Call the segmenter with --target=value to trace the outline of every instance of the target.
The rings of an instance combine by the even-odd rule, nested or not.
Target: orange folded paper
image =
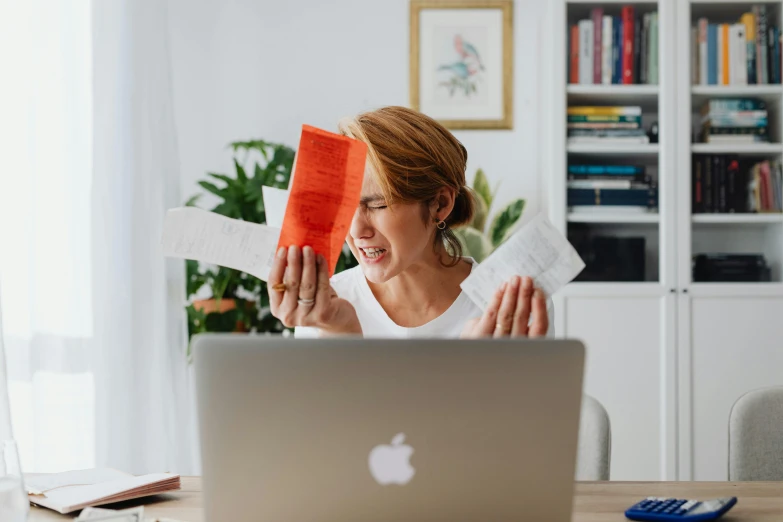
[[[367,148],[363,142],[309,126],[303,125],[294,171],[293,180],[287,204],[278,247],[299,246],[310,246],[325,257],[330,276],[334,273],[341,249],[349,230],[350,224],[359,202],[364,173]]]

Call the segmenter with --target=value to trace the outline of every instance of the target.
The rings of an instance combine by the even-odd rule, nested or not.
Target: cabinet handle
[[[676,294],[676,290],[675,288],[671,288],[670,291],[670,293],[674,294],[675,292]]]
[[[683,288],[682,291],[683,294],[688,293],[688,289],[687,288]]]

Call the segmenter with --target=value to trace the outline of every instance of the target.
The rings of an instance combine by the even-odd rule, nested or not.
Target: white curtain
[[[57,471],[107,465],[133,473],[164,471],[192,474],[197,466],[189,372],[185,356],[184,273],[182,262],[164,260],[158,247],[165,209],[181,204],[176,138],[172,110],[166,4],[157,0],[28,0],[1,4],[0,23],[0,63],[9,64],[0,96],[3,153],[0,157],[0,286],[5,332],[12,419],[25,471]]]

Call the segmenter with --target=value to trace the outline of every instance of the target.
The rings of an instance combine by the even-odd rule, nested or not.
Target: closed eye
[[[385,209],[388,207],[385,205],[381,206],[373,206],[375,207],[368,206],[367,208],[370,210],[380,210]]]

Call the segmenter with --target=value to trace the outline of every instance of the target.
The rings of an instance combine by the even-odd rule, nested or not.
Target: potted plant
[[[282,333],[286,328],[270,312],[266,282],[246,273],[226,267],[206,266],[189,259],[186,263],[187,289],[187,313],[189,338],[198,333],[207,332],[233,332]],[[217,197],[218,202],[211,211],[228,217],[261,224],[267,223],[261,186],[265,186],[288,189],[295,154],[295,150],[283,144],[268,142],[261,140],[231,142],[235,172],[233,176],[217,173],[207,173],[208,179],[197,182],[205,191]],[[344,247],[335,272],[341,271],[358,264],[348,248]],[[203,194],[197,194],[186,202],[186,206],[195,206]],[[251,157],[255,157],[252,168],[247,168]],[[210,294],[204,298],[200,294]]]
[[[515,227],[522,215],[525,204],[525,199],[516,199],[509,203],[495,215],[487,227],[487,221],[496,193],[491,190],[487,179],[482,169],[479,168],[476,172],[472,188],[476,196],[476,209],[472,222],[454,230],[464,250],[464,254],[472,257],[479,263],[487,257],[506,239],[515,231]]]

